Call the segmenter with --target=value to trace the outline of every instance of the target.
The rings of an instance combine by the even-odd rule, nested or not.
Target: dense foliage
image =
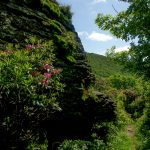
[[[106,149],[110,150],[115,149],[119,150],[121,149],[125,150],[132,149],[138,149],[142,150],[150,148],[149,147],[149,109],[150,101],[149,103],[150,95],[150,86],[149,81],[146,81],[144,77],[137,75],[124,69],[120,68],[119,72],[117,68],[118,64],[118,61],[113,62],[114,67],[108,70],[104,69],[101,67],[97,67],[103,64],[108,64],[113,63],[111,58],[115,58],[111,56],[117,56],[112,54],[104,58],[103,57],[99,55],[93,54],[93,57],[90,57],[89,62],[91,63],[92,69],[97,75],[96,76],[95,89],[99,90],[113,98],[116,101],[117,105],[117,121],[115,124],[111,124],[110,127],[110,132],[108,136],[109,138],[107,145],[103,145],[100,147]],[[128,131],[128,126],[132,126],[133,134],[132,131]],[[106,74],[107,72],[107,76],[103,76],[103,74]],[[113,52],[113,49],[109,51],[109,52]],[[95,61],[95,59],[99,60],[101,61]],[[97,68],[98,68],[99,72],[97,72]],[[127,135],[131,133],[131,136]],[[118,58],[120,58],[118,54]]]
[[[128,7],[126,11],[120,12],[115,16],[108,15],[98,14],[96,22],[99,27],[104,30],[108,30],[114,35],[118,38],[120,38],[126,41],[131,41],[131,47],[129,51],[115,53],[115,47],[113,47],[107,51],[106,55],[113,60],[122,65],[127,69],[131,71],[135,71],[139,74],[145,76],[149,79],[149,69],[150,63],[149,59],[150,55],[149,51],[150,43],[150,32],[149,28],[150,18],[150,4],[149,0],[121,0],[125,2],[129,2],[130,6]],[[132,72],[132,76],[129,75],[130,73],[123,75],[118,75],[112,76],[108,79],[109,83],[105,84],[107,88],[106,92],[108,92],[108,86],[110,82],[112,87],[117,89],[114,96],[119,92],[119,95],[117,97],[119,103],[118,107],[118,111],[125,112],[124,118],[132,118],[132,120],[135,120],[135,126],[137,127],[136,134],[137,138],[132,139],[132,146],[136,149],[140,149],[142,150],[150,148],[149,141],[150,141],[149,136],[149,122],[150,124],[149,117],[149,86],[150,88],[149,80],[145,81],[145,79],[137,75],[135,76]],[[128,122],[129,124],[133,124],[133,122]],[[129,144],[126,148],[127,149],[129,148]]]
[[[57,99],[62,92],[64,85],[59,81],[61,76],[61,70],[53,67],[54,55],[52,52],[53,48],[51,41],[46,43],[39,43],[29,44],[23,49],[16,49],[18,48],[10,49],[8,46],[7,49],[0,52],[1,61],[0,62],[1,73],[0,76],[1,102],[1,106],[0,108],[1,112],[0,116],[1,120],[1,129],[0,138],[1,136],[0,144],[1,148],[3,147],[7,148],[19,146],[15,148],[21,148],[23,143],[28,145],[27,141],[28,142],[34,140],[32,139],[38,140],[41,132],[41,136],[45,136],[44,135],[39,127],[41,122],[48,118],[56,111],[60,111],[61,109],[57,100]]]

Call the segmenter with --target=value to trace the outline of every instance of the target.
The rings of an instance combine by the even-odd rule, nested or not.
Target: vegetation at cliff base
[[[110,94],[115,96],[119,91],[119,95],[117,96],[118,104],[118,109],[120,104],[121,104],[119,111],[124,111],[124,116],[127,119],[131,119],[131,122],[128,122],[127,130],[130,126],[132,130],[131,132],[127,132],[131,138],[132,144],[131,146],[126,147],[126,149],[138,149],[142,150],[150,148],[149,141],[149,110],[149,64],[149,60],[150,34],[149,30],[150,16],[149,0],[144,0],[146,1],[140,0],[121,0],[130,4],[126,11],[118,12],[116,16],[107,15],[99,14],[96,19],[96,23],[100,29],[104,30],[108,30],[116,37],[126,41],[132,41],[130,51],[120,52],[115,52],[113,48],[107,52],[108,58],[124,66],[124,70],[129,70],[128,74],[121,74],[113,76],[110,76],[108,80],[112,87],[116,89],[115,95],[111,93]],[[105,91],[109,94],[108,90]],[[134,42],[135,39],[138,42]],[[131,134],[129,133],[134,132]]]
[[[107,57],[95,54],[88,54],[87,52],[88,59],[90,64],[91,64],[93,72],[94,72],[98,74],[96,75],[95,88],[96,89],[108,95],[116,101],[117,107],[116,112],[117,110],[117,121],[113,124],[111,124],[111,127],[108,140],[107,145],[104,146],[104,149],[112,149],[123,150],[138,149],[142,149],[149,148],[148,143],[149,140],[148,131],[146,135],[145,132],[147,129],[145,122],[147,119],[149,110],[149,106],[150,104],[148,99],[150,98],[149,96],[150,92],[149,91],[150,85],[149,81],[145,80],[145,78],[125,69],[123,65],[118,64],[119,62],[115,60],[110,59],[110,57]],[[107,70],[102,68],[107,64],[110,68],[110,63],[113,63],[113,67]],[[102,75],[107,74],[107,77]],[[97,73],[97,68],[98,68],[99,72]],[[95,60],[99,60],[100,61],[95,61]],[[131,130],[130,128],[131,125]]]

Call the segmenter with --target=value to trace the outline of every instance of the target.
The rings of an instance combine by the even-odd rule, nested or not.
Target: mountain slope
[[[123,69],[123,67],[118,64],[117,63],[102,55],[100,55],[92,53],[87,53],[87,57],[90,64],[93,72],[97,78],[102,77],[109,77],[111,75],[118,74],[116,73],[121,73]]]

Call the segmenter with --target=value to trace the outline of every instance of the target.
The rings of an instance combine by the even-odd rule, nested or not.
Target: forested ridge
[[[149,56],[149,31],[150,15],[149,0],[122,0],[129,3],[130,5],[127,11],[121,12],[114,16],[99,14],[96,19],[96,23],[100,29],[109,30],[113,35],[126,41],[131,40],[138,39],[137,43],[131,43],[131,47],[129,51],[115,52],[115,48],[108,49],[106,53],[106,57],[90,53],[86,53],[72,23],[72,14],[70,6],[60,5],[56,0],[1,0],[0,3],[0,150],[32,150],[36,149],[47,150],[88,150],[145,150],[150,148],[149,119],[150,107]]]

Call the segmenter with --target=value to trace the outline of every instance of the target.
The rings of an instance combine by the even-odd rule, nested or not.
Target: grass
[[[130,138],[125,131],[120,131],[115,135],[117,136],[112,137],[112,139],[110,143],[107,145],[109,145],[108,148],[110,150],[134,150],[130,148],[132,147],[132,142]]]

